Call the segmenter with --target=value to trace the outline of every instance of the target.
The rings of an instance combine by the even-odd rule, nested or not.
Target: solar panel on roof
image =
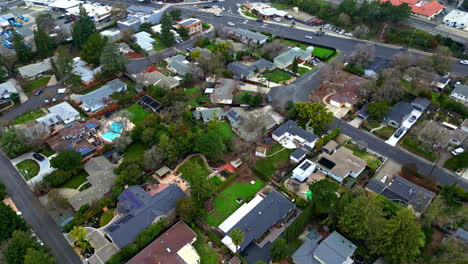
[[[332,169],[336,164],[333,162],[327,159],[322,157],[322,158],[317,162],[323,166],[328,169]]]
[[[307,162],[303,164],[300,168],[305,171],[306,170],[312,165],[311,163]]]

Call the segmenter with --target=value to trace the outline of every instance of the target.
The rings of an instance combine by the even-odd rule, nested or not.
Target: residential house
[[[166,59],[165,60],[168,64],[168,69],[177,74],[181,76],[183,76],[187,73],[189,72],[190,66],[191,65],[189,61],[187,61],[185,56],[181,54],[177,55]]]
[[[117,177],[113,170],[119,165],[115,164],[112,164],[108,159],[103,156],[99,156],[89,160],[84,166],[84,170],[90,175],[86,177],[87,182],[91,185],[89,188],[83,190],[69,198],[68,197],[68,201],[75,211],[77,211],[84,205],[89,205],[103,197],[104,194],[110,191]]]
[[[369,78],[376,79],[378,78],[378,74],[386,68],[387,68],[390,62],[390,60],[381,58],[379,57],[375,57],[368,65],[364,67],[365,76]]]
[[[326,145],[322,146],[322,152],[329,154],[333,154],[336,150],[339,145],[336,141],[332,140],[330,140]]]
[[[431,102],[430,100],[426,98],[418,97],[419,98],[415,98],[411,103],[411,104],[415,110],[420,111],[418,112],[423,112],[430,106]]]
[[[398,175],[393,175],[391,179],[388,184],[386,184],[376,179],[371,179],[365,188],[368,191],[380,194],[384,196],[390,200],[394,201],[398,203],[404,204],[413,209],[416,216],[419,216],[425,211],[432,201],[436,194],[435,193],[413,183]]]
[[[0,100],[6,100],[10,99],[11,95],[15,93],[17,94],[18,93],[17,86],[18,88],[18,84],[16,80],[14,79],[10,79],[5,82],[0,84]]]
[[[115,221],[104,229],[104,231],[117,247],[121,248],[132,242],[140,232],[146,229],[151,225],[167,217],[172,217],[175,213],[176,204],[177,200],[186,197],[185,193],[176,185],[172,184],[164,187],[152,196],[141,187],[136,185],[130,186],[121,193],[118,197],[119,204],[117,210],[121,216]]]
[[[341,183],[348,177],[356,178],[363,172],[367,165],[366,161],[354,155],[352,150],[345,147],[341,147],[331,154],[325,153],[320,154],[316,163],[318,169],[324,174],[328,176]]]
[[[127,90],[127,84],[119,79],[117,78],[108,82],[103,86],[93,91],[83,95],[79,97],[82,102],[81,106],[85,111],[90,112],[94,112],[103,108],[108,104],[106,102],[110,100],[110,96],[115,93],[120,92]]]
[[[295,208],[294,204],[276,191],[272,191],[265,196],[259,194],[249,202],[245,203],[222,223],[218,228],[222,231],[225,236],[221,241],[225,245],[234,253],[242,251],[253,242],[260,238],[273,226],[283,222],[293,210]],[[240,229],[244,234],[244,241],[238,246],[234,245],[229,235],[234,229]]]
[[[463,130],[463,126],[455,128],[454,130],[452,126],[447,126],[442,123],[433,120],[429,120],[425,125],[418,133],[418,137],[421,141],[429,144],[433,144],[432,140],[426,138],[426,135],[433,135],[437,136],[437,144],[443,148],[450,145],[460,146],[465,140],[468,136],[468,131]]]
[[[282,18],[286,17],[288,14],[288,12],[271,7],[270,5],[259,2],[249,3],[248,2],[244,4],[244,7],[246,7],[248,11],[253,13],[262,18],[266,20],[277,17]]]
[[[232,79],[228,79],[224,78],[220,80],[220,82],[215,85],[215,89],[214,90],[210,97],[212,103],[221,104],[232,104],[233,98],[234,98],[233,93],[237,85],[236,81]]]
[[[265,158],[267,154],[267,150],[266,147],[257,147],[255,152],[255,156]]]
[[[159,24],[151,27],[151,31],[155,34],[161,34],[162,28],[162,24]],[[172,29],[170,31],[172,32],[176,39],[180,39],[180,35],[176,30]]]
[[[297,125],[297,123],[291,120],[289,120],[283,124],[272,132],[272,137],[275,141],[279,142],[282,146],[290,149],[295,148],[302,147],[306,147],[310,149],[313,149],[318,138],[318,136],[310,132],[305,130]]]
[[[92,3],[88,2],[82,3],[80,1],[80,5],[75,6],[67,9],[67,14],[71,14],[77,16],[81,15],[80,14],[80,8],[84,8],[89,16],[89,17],[93,19],[94,22],[99,23],[104,23],[111,20],[111,14],[113,7],[109,5],[105,5],[100,3]]]
[[[232,72],[234,76],[245,79],[251,79],[257,73],[261,73],[267,70],[271,71],[275,69],[276,65],[271,62],[264,59],[261,59],[249,65],[247,65],[237,61],[229,63],[226,67]]]
[[[80,153],[81,155],[86,156],[94,152],[102,143],[96,133],[100,123],[97,119],[92,118],[83,123],[77,122],[70,124],[59,130],[57,134],[46,141],[49,146],[56,152],[60,152],[66,149],[74,150]]]
[[[336,93],[329,97],[330,103],[332,106],[339,107],[344,107],[352,109],[358,103],[361,98],[360,93],[360,89],[368,82],[365,78],[357,76],[358,75],[349,74],[342,84],[342,87],[337,90]]]
[[[67,1],[59,1],[57,0],[47,5],[52,9],[52,10],[61,12],[65,12],[70,9],[74,7],[78,6],[83,3],[80,1],[71,0]]]
[[[196,241],[197,235],[192,229],[183,222],[179,221],[168,230],[147,246],[135,256],[126,263],[129,264],[153,264],[157,263],[166,264],[200,264],[200,257],[193,245]]]
[[[305,61],[309,60],[312,56],[314,48],[315,47],[309,46],[304,50],[298,47],[291,48],[274,58],[274,63],[278,68],[285,69],[291,65],[293,64],[294,59]]]
[[[159,10],[151,7],[145,6],[138,6],[132,5],[127,8],[128,14],[127,18],[117,22],[119,29],[124,31],[129,30],[138,31],[142,23],[146,23],[159,24],[161,20],[164,10],[159,8]]]
[[[198,19],[194,18],[189,18],[187,19],[186,19],[177,23],[177,27],[180,28],[185,28],[189,30],[189,35],[192,35],[201,32],[203,28],[202,25],[202,21]]]
[[[293,170],[293,176],[290,178],[296,179],[300,182],[303,182],[308,179],[308,178],[315,170],[317,166],[316,165],[316,164],[307,159],[305,160]]]
[[[132,35],[132,39],[134,39],[135,43],[139,45],[143,50],[148,51],[153,50],[153,46],[156,44],[156,40],[152,38],[151,34],[148,33],[144,31],[142,31]]]
[[[461,84],[457,84],[449,96],[455,99],[459,100],[466,103],[468,102],[468,86]]]
[[[357,113],[357,117],[362,118],[360,119],[366,120],[370,115],[367,111],[367,104],[368,106],[367,102],[366,104],[361,107],[361,108]]]
[[[392,107],[388,113],[384,116],[384,120],[388,125],[392,127],[397,128],[402,124],[402,122],[408,118],[414,109],[410,103],[406,102],[398,102],[397,104]]]
[[[141,84],[147,87],[151,85],[157,85],[164,88],[168,89],[172,89],[178,86],[179,86],[180,81],[170,76],[166,76],[160,72],[156,70],[154,71],[148,71],[141,73],[136,74],[132,74],[131,76],[136,82]]]
[[[155,113],[159,112],[158,111],[161,107],[161,105],[157,100],[150,96],[146,94],[145,93],[137,102],[137,103],[143,106],[148,112],[151,111]]]
[[[358,247],[340,234],[338,232],[334,231],[320,243],[315,239],[309,239],[308,236],[303,244],[292,256],[292,258],[295,264],[351,264],[355,261],[351,258]]]
[[[263,134],[279,124],[284,120],[282,116],[275,112],[272,107],[269,105],[264,107],[255,109],[256,110],[247,111],[243,108],[239,107],[234,107],[229,110],[226,114],[229,121],[234,132],[236,133],[247,142],[254,142]]]
[[[308,152],[303,148],[299,148],[295,150],[290,154],[290,160],[296,163],[298,163],[303,160],[306,156]]]
[[[59,123],[63,123],[67,125],[79,119],[80,117],[80,113],[67,102],[63,102],[49,108],[48,109],[48,114],[35,120],[39,123],[41,123],[47,126],[51,126],[55,125]]]
[[[225,116],[225,113],[223,109],[218,107],[214,108],[210,108],[198,107],[193,111],[193,114],[194,118],[201,120],[205,123],[212,121],[216,116],[216,120],[223,120]]]
[[[265,43],[268,39],[268,36],[265,35],[260,33],[251,31],[246,29],[238,28],[234,28],[231,32],[233,38],[238,40],[246,44],[254,43],[255,44],[261,45]]]
[[[431,84],[432,87],[437,91],[441,91],[445,89],[448,85],[449,84],[451,79],[449,79],[451,78],[447,75],[443,76],[438,76]]]
[[[113,42],[119,42],[117,41],[121,40],[121,31],[117,29],[108,29],[110,30],[105,30],[100,32],[100,35],[103,37],[107,37],[108,41]]]
[[[51,58],[47,58],[42,61],[24,66],[18,68],[19,73],[21,77],[27,80],[33,80],[43,76],[43,75],[52,71],[53,70],[52,68],[51,59],[55,60],[55,56]]]
[[[80,76],[81,82],[86,85],[88,85],[94,82],[95,80],[96,75],[101,72],[101,67],[100,67],[93,69],[84,61],[79,58],[81,57],[75,57],[73,60],[72,65],[72,69],[71,73],[75,75]]]

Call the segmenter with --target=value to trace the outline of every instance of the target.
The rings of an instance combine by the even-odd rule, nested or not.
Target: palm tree
[[[236,250],[238,249],[240,244],[243,242],[244,238],[244,234],[240,229],[236,228],[237,229],[232,230],[229,236],[230,236],[231,240],[232,240],[234,245],[236,245]]]
[[[75,241],[75,245],[80,248],[82,253],[84,253],[87,249],[91,247],[91,244],[86,240],[87,230],[85,229],[81,226],[74,226],[72,230],[71,230],[69,234]]]

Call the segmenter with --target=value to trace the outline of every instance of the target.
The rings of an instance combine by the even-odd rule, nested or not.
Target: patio
[[[160,184],[175,184],[185,192],[186,190],[190,188],[187,181],[184,180],[181,173],[175,174],[174,174],[172,170],[170,173],[166,174],[166,176],[162,178],[161,178],[155,174],[151,175],[154,176],[152,177],[159,181]]]
[[[317,170],[309,176],[304,182],[298,184],[297,185],[298,181],[291,179],[289,179],[284,182],[284,186],[290,191],[294,193],[304,199],[308,199],[305,195],[305,194],[309,189],[309,185],[310,185],[318,181],[326,178],[326,176],[321,172]]]

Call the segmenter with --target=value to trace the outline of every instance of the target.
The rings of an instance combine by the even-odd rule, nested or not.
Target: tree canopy
[[[4,252],[4,256],[7,264],[23,264],[25,259],[25,255],[27,254],[28,249],[33,249],[37,250],[41,247],[37,242],[32,236],[31,233],[17,230],[13,232],[12,238],[10,239]]]
[[[175,43],[175,39],[174,35],[172,31],[171,32],[172,28],[171,16],[166,12],[164,12],[164,13],[161,20],[161,30],[160,39],[165,46],[171,46]]]
[[[47,58],[53,55],[54,51],[53,46],[54,48],[54,43],[52,38],[41,28],[43,27],[38,27],[37,31],[34,31],[34,38],[37,51],[37,54],[39,58]]]
[[[315,129],[323,130],[327,124],[330,124],[333,120],[333,114],[325,108],[325,106],[319,103],[300,102],[293,105],[297,113],[297,118],[304,120],[309,120],[309,124]]]
[[[96,27],[94,22],[91,17],[87,13],[85,8],[80,3],[79,10],[80,10],[79,14],[79,18],[75,21],[72,30],[73,45],[81,49],[91,35],[96,32]],[[99,56],[99,54],[96,55]]]
[[[125,66],[129,60],[126,56],[120,53],[118,46],[114,43],[107,43],[102,50],[100,60],[100,61],[104,75],[110,76],[114,75],[125,70]]]
[[[38,264],[36,263],[45,264],[55,264],[56,262],[55,258],[45,250],[43,249],[28,248],[26,251],[26,255],[24,257],[24,263],[22,264]]]
[[[108,39],[104,36],[105,37],[101,36],[98,32],[94,32],[96,33],[91,34],[87,40],[82,47],[80,54],[82,59],[87,62],[91,64],[97,65],[100,61],[101,53],[103,50],[106,44]]]
[[[60,170],[66,171],[70,171],[81,165],[81,162],[82,158],[81,154],[76,151],[68,149],[66,149],[61,152],[50,160],[51,166]]]
[[[244,232],[237,228],[233,229],[229,235],[229,236],[232,240],[232,241],[236,247],[239,247],[242,243],[244,240]]]
[[[2,241],[10,238],[15,230],[20,230],[24,231],[28,229],[27,228],[26,224],[23,219],[14,212],[11,208],[11,207],[6,205],[2,202],[1,204],[0,202],[0,242]]]
[[[26,145],[25,142],[26,141],[24,135],[18,130],[13,127],[12,127],[2,131],[4,132],[0,134],[0,145],[3,149],[9,158],[14,158],[28,151],[30,147]]]
[[[288,253],[288,246],[286,240],[282,238],[277,238],[273,243],[273,244],[270,249],[271,256],[274,262],[275,261],[279,261],[287,257]]]
[[[372,102],[367,105],[366,110],[369,114],[372,117],[379,120],[380,119],[384,117],[388,112],[390,108],[389,104],[385,101],[374,101],[376,102]]]
[[[31,61],[33,57],[33,54],[30,46],[25,43],[24,38],[24,37],[15,31],[13,31],[13,35],[12,40],[13,47],[16,53],[16,56],[21,63],[26,63]]]

